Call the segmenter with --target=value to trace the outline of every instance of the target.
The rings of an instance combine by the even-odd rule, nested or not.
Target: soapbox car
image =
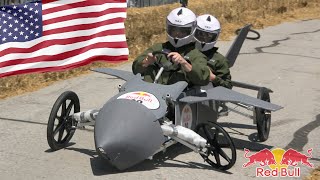
[[[93,71],[118,77],[126,81],[123,85],[118,86],[119,93],[109,99],[101,109],[80,112],[80,102],[76,93],[69,91],[62,93],[53,106],[48,122],[47,131],[47,141],[52,150],[56,150],[66,147],[77,128],[89,125],[94,126],[94,137],[96,150],[100,156],[107,160],[110,164],[121,170],[131,167],[146,159],[151,158],[157,153],[176,143],[180,143],[199,153],[204,160],[214,168],[226,170],[232,167],[236,160],[236,149],[232,140],[228,134],[217,122],[219,116],[218,107],[226,108],[223,102],[230,102],[248,109],[252,108],[258,131],[259,138],[263,141],[267,139],[269,134],[271,118],[270,112],[281,109],[280,106],[270,103],[269,89],[237,82],[233,82],[235,86],[253,89],[258,89],[258,98],[251,97],[223,87],[193,87],[189,88],[187,82],[181,81],[171,85],[156,84],[157,80],[170,64],[159,64],[160,68],[154,83],[145,82],[140,74],[134,75],[130,72],[106,68],[98,68]],[[246,26],[239,34],[227,56],[229,60],[236,57],[244,40],[246,34],[250,26]],[[168,51],[161,51],[153,52],[154,55],[166,55]],[[234,62],[230,61],[231,67]]]

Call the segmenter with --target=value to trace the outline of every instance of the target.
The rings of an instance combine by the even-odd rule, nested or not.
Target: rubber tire
[[[246,39],[255,40],[261,39],[260,38],[261,36],[259,32],[255,30],[249,29],[249,32],[251,32],[257,35],[255,36],[257,37],[246,37]],[[234,32],[238,35],[239,34],[241,29],[238,29]]]
[[[75,132],[75,129],[72,129],[69,127],[67,134],[63,139],[59,142],[54,139],[54,124],[55,120],[59,120],[57,118],[57,114],[62,104],[68,100],[72,101],[69,103],[73,103],[74,113],[79,112],[80,112],[80,106],[79,99],[76,93],[75,93],[71,91],[66,91],[60,95],[54,104],[49,117],[47,127],[47,140],[48,144],[53,151],[59,150],[60,149],[65,148],[71,139]],[[62,123],[69,123],[72,121],[69,117],[68,121],[66,118],[71,114],[63,114],[65,115],[61,115],[63,119],[64,118]]]
[[[231,156],[230,163],[226,165],[223,165],[213,162],[205,156],[201,154],[200,154],[202,157],[208,164],[217,169],[223,170],[227,170],[229,169],[235,164],[236,160],[236,148],[231,138],[227,132],[223,129],[223,127],[213,122],[209,122],[211,123],[201,123],[196,126],[195,131],[196,132],[198,133],[201,127],[204,126],[214,127],[214,128],[219,130],[223,135],[226,140],[228,141],[228,145],[230,145],[231,152]],[[209,138],[201,136],[207,140]],[[214,146],[209,143],[211,147]],[[217,147],[212,147],[215,148]],[[220,158],[221,154],[219,157]],[[211,135],[212,137],[212,134]]]
[[[266,110],[261,108],[255,107],[254,117],[257,124],[258,137],[259,141],[263,142],[267,140],[269,136],[271,125],[271,111]],[[268,90],[265,88],[261,88],[258,92],[257,98],[262,100],[265,101],[270,102],[270,96]],[[266,113],[268,114],[265,114]]]

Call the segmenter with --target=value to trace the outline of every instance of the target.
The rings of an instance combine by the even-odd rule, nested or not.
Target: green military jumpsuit
[[[208,65],[210,69],[216,77],[213,81],[212,83],[214,87],[218,86],[222,86],[231,89],[232,87],[230,70],[229,69],[228,61],[223,55],[216,51],[219,49],[216,47],[215,47],[211,49],[202,53],[206,55],[208,59]]]
[[[158,71],[160,69],[157,64],[152,64],[147,67],[142,67],[142,61],[146,58],[147,54],[156,51],[160,51],[163,49],[167,49],[173,52],[177,52],[192,65],[192,69],[190,72],[186,72],[181,69],[164,71],[158,81],[158,83],[163,84],[171,84],[175,83],[179,81],[184,81],[188,82],[189,86],[198,85],[200,86],[209,84],[210,71],[207,65],[207,60],[206,56],[197,49],[194,48],[194,42],[178,48],[173,47],[169,41],[164,43],[156,44],[149,48],[140,55],[135,59],[132,66],[132,70],[134,74],[140,73],[144,76],[144,80],[148,82],[153,82]],[[162,63],[167,62],[168,58],[164,55],[157,55],[158,60]]]

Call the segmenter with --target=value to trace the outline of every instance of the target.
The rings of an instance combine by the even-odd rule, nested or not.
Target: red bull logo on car
[[[271,150],[266,148],[258,152],[248,155],[251,150],[244,149],[245,152],[244,157],[249,160],[243,164],[243,168],[246,168],[255,164],[259,165],[261,167],[256,167],[256,177],[300,177],[301,172],[298,164],[313,168],[314,166],[309,160],[312,156],[312,148],[307,150],[308,155],[303,154],[291,148],[287,150],[282,149],[278,148]]]
[[[118,97],[117,99],[125,99],[134,100],[140,103],[145,106],[149,109],[156,109],[160,107],[160,104],[157,98],[152,94],[147,92],[139,91],[136,91],[132,92],[126,93]]]

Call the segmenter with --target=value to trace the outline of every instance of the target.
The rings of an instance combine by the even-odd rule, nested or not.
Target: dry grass
[[[246,24],[252,24],[254,29],[264,28],[271,25],[275,25],[287,21],[292,21],[298,19],[320,18],[319,10],[320,6],[320,0],[200,0],[189,0],[189,8],[199,15],[207,13],[212,14],[220,20],[222,27],[222,33],[219,40],[227,40],[233,35],[236,29]],[[158,42],[162,42],[166,40],[165,33],[165,19],[168,13],[173,9],[180,6],[180,4],[172,4],[155,7],[141,8],[132,8],[128,9],[126,22],[125,23],[127,40],[130,52],[129,61],[132,61],[136,56],[153,43]],[[1,99],[27,92],[33,91],[53,83],[60,80],[66,79],[88,73],[88,69],[94,67],[109,67],[114,65],[109,63],[99,62],[86,66],[67,71],[37,74],[30,74],[0,78],[0,99]]]
[[[320,166],[311,171],[310,175],[309,175],[303,179],[306,180],[320,180]]]

